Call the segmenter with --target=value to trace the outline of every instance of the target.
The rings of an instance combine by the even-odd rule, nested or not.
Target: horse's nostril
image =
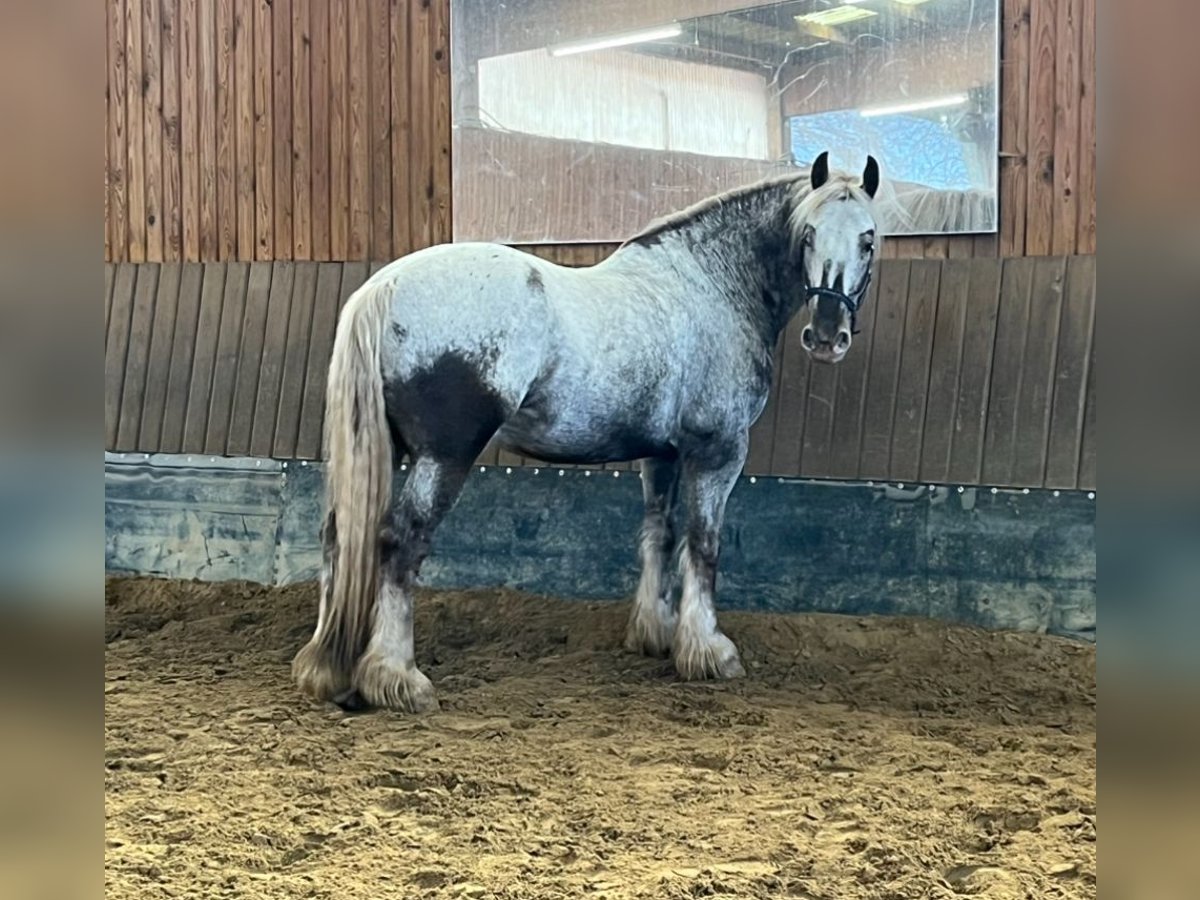
[[[836,341],[836,348],[839,350],[845,350],[849,348],[851,341],[851,335],[849,331],[843,330],[839,330]]]
[[[816,347],[816,340],[814,330],[809,326],[805,326],[802,332],[801,337],[802,345],[808,350],[814,350]]]

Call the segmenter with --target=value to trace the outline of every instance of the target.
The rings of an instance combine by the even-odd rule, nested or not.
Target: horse
[[[767,402],[778,335],[801,308],[809,311],[800,342],[814,361],[836,363],[849,352],[873,268],[878,239],[873,202],[881,173],[870,156],[860,177],[830,172],[825,152],[810,167],[722,193],[649,225],[595,266],[572,270],[495,243],[461,243],[430,247],[384,266],[350,297],[338,324],[328,372],[325,427],[328,456],[317,623],[312,637],[293,659],[293,676],[303,694],[348,708],[382,707],[417,713],[438,708],[433,685],[414,662],[413,587],[435,530],[456,501],[479,454],[493,438],[510,450],[552,463],[640,462],[644,507],[639,544],[640,576],[625,638],[628,650],[671,659],[680,679],[727,679],[745,675],[736,645],[719,629],[714,606],[719,534],[728,497],[745,463],[750,429]],[[393,499],[393,477],[402,459],[408,459],[407,476]],[[677,543],[674,521],[677,503],[686,517]]]

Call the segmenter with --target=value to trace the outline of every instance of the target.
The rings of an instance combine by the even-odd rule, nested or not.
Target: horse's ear
[[[863,174],[863,188],[869,197],[874,197],[879,186],[880,178],[880,171],[878,163],[873,156],[868,155],[867,162]]]
[[[810,174],[812,189],[818,189],[827,182],[829,176],[828,157],[828,150],[820,154],[813,163]]]

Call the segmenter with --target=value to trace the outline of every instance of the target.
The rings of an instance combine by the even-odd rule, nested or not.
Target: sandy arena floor
[[[1044,636],[996,634],[922,621],[725,613],[721,621],[740,647],[750,675],[734,684],[677,684],[667,664],[618,650],[628,604],[563,602],[493,591],[423,594],[417,613],[419,662],[439,690],[442,712],[418,719],[385,712],[349,715],[302,700],[289,681],[289,663],[315,618],[315,590],[110,579],[106,589],[106,896],[111,900],[169,897],[470,898],[808,898],[1095,898],[1095,649]]]

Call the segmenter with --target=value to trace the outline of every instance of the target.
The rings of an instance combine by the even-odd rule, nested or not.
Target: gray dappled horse
[[[508,449],[551,462],[589,463],[641,460],[645,511],[640,544],[641,575],[625,641],[630,650],[673,657],[675,669],[685,680],[744,675],[737,648],[718,628],[714,607],[719,532],[728,496],[745,462],[749,429],[766,404],[777,337],[795,313],[806,307],[810,317],[800,340],[815,360],[835,363],[848,352],[878,242],[871,200],[879,184],[879,165],[870,157],[861,179],[830,173],[823,153],[807,174],[794,173],[721,194],[647,227],[599,265],[568,269],[504,246],[480,243],[441,245],[407,256],[378,271],[349,300],[338,324],[327,387],[327,514],[321,531],[324,557],[316,633],[293,661],[294,676],[305,693],[349,707],[366,704],[415,711],[437,707],[432,685],[414,663],[413,586],[436,527],[455,502],[477,456],[494,436]],[[678,497],[686,515],[679,555],[680,599],[676,606],[669,566],[675,539],[671,513]],[[412,464],[393,504],[393,468],[405,453]]]

